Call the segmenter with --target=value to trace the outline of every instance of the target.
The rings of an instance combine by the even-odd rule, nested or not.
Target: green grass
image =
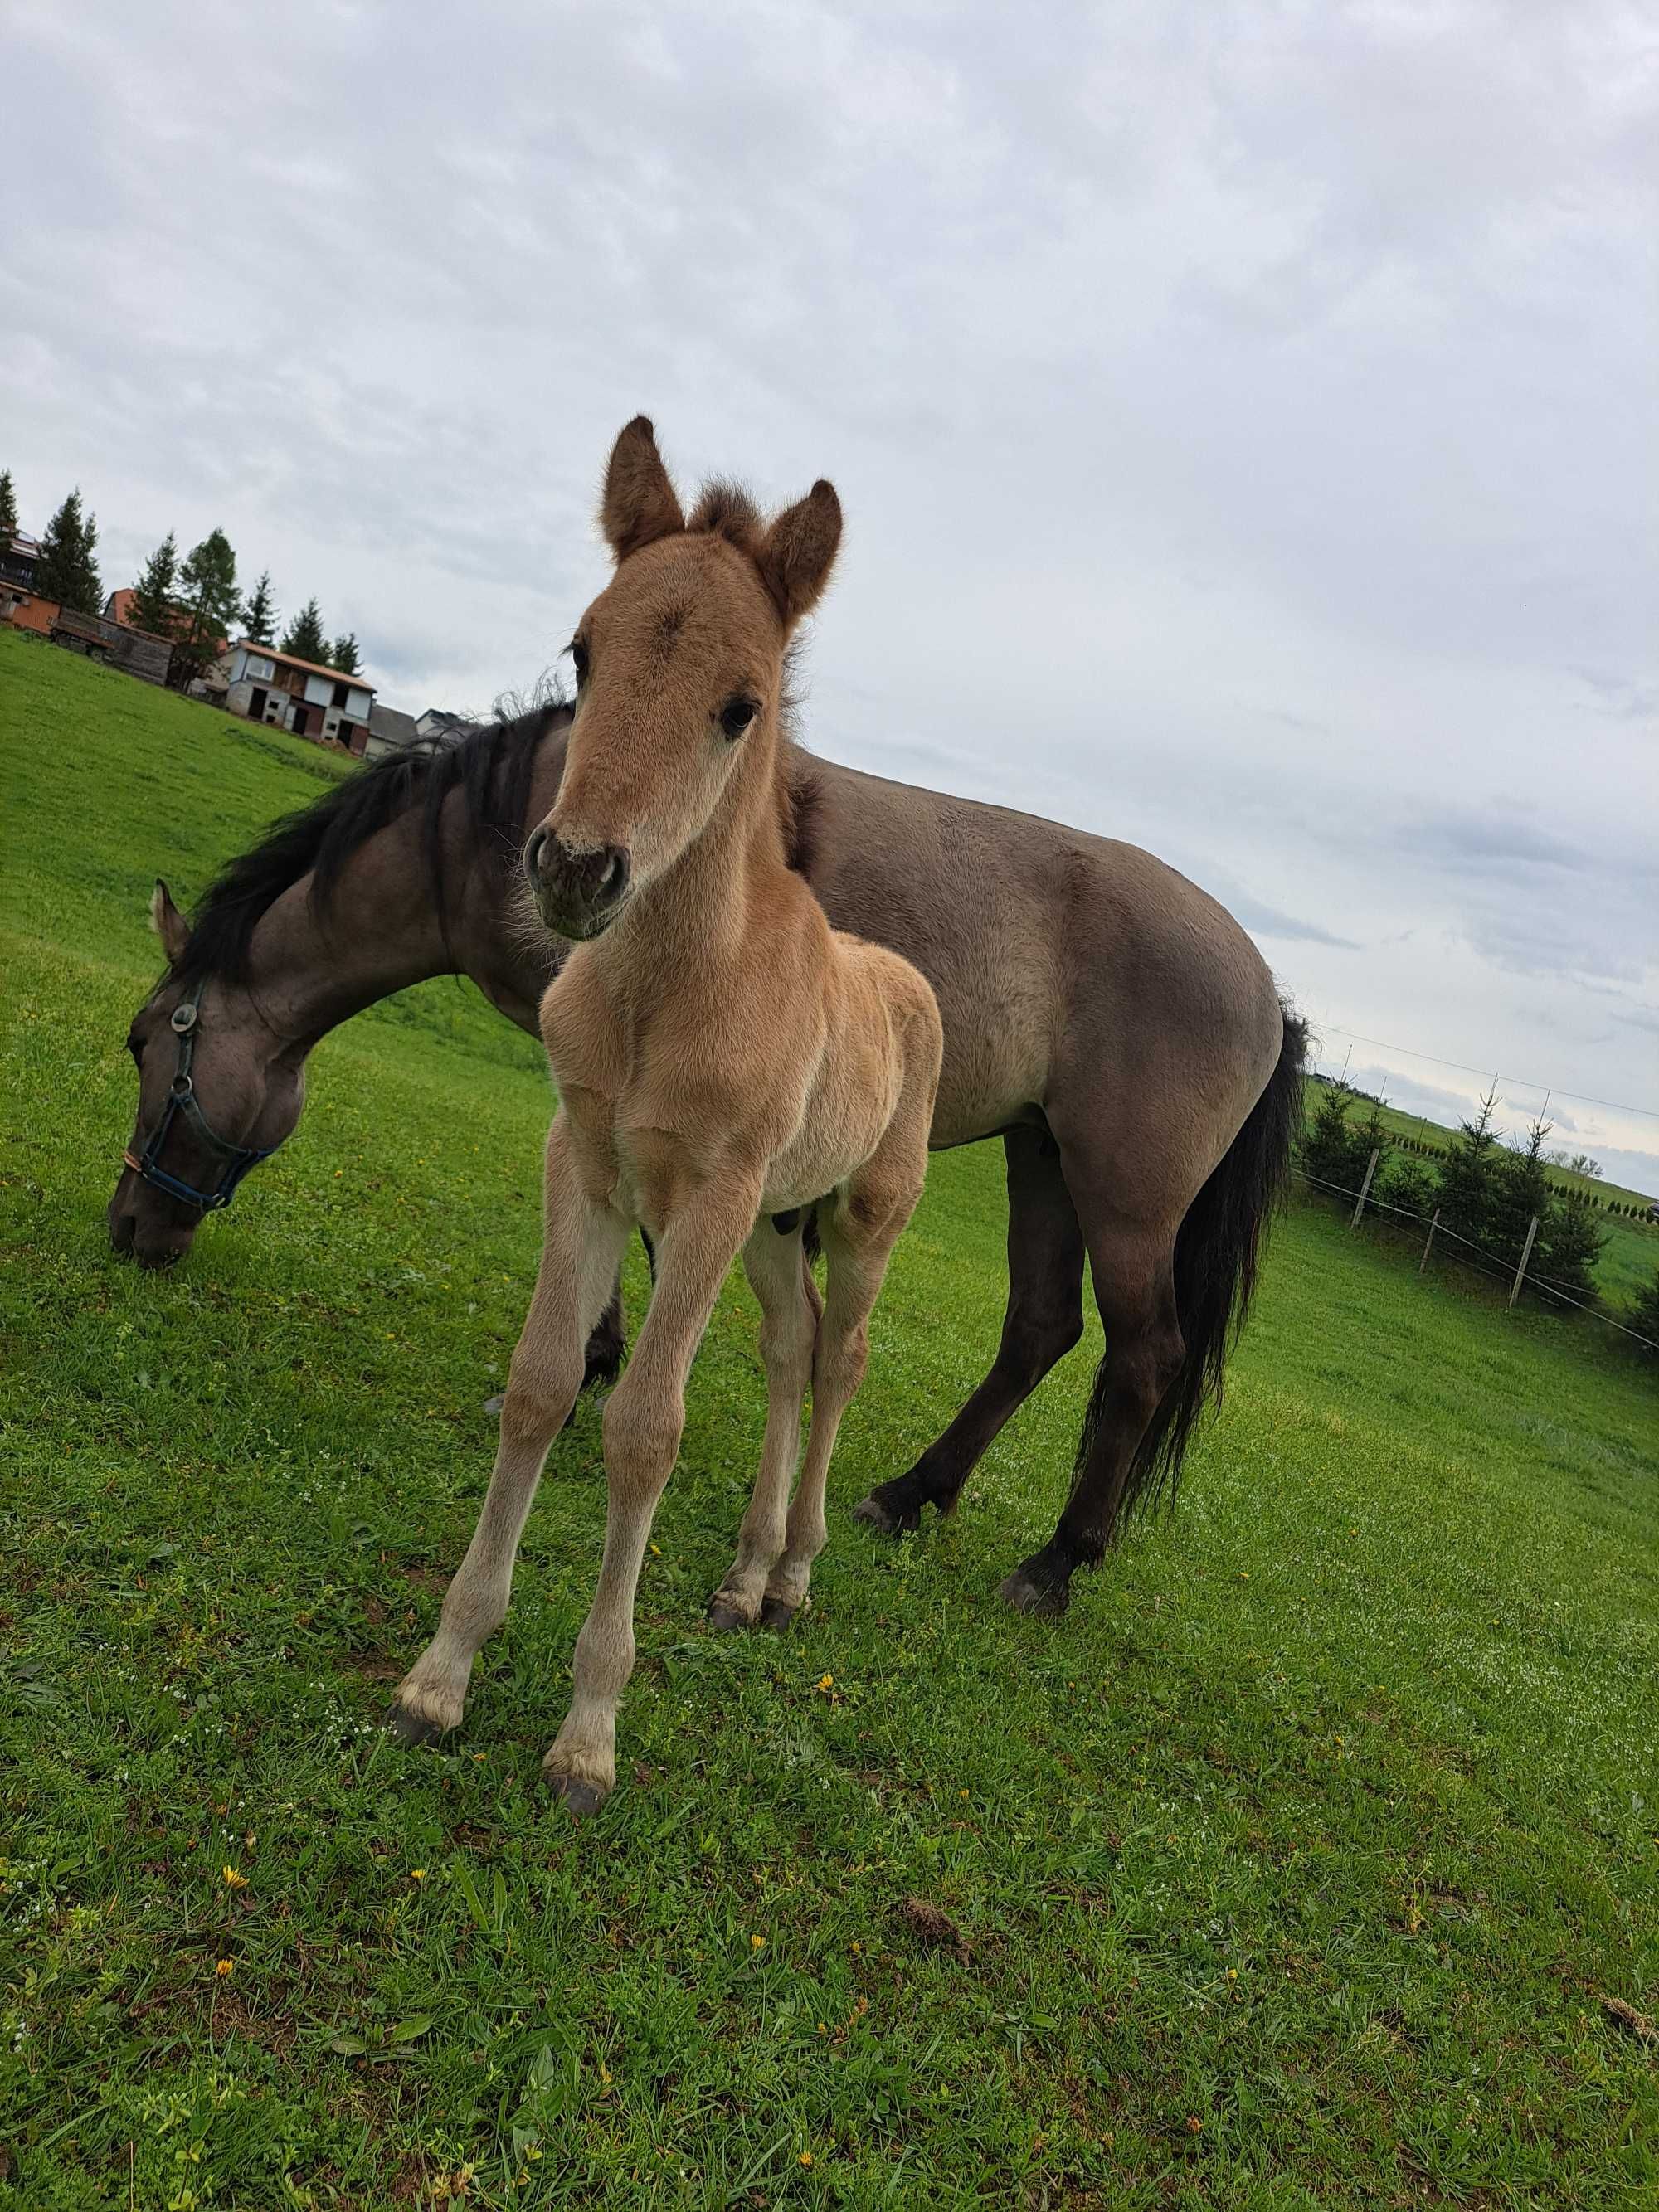
[[[434,2205],[464,2168],[471,2205],[1632,2206],[1659,2191],[1655,2055],[1601,2001],[1659,2012],[1656,1395],[1650,1378],[1577,1328],[1418,1278],[1312,1207],[1283,1224],[1221,1419],[1195,1451],[1177,1515],[1136,1534],[1052,1626],[1003,1612],[997,1579],[1053,1522],[1096,1345],[1080,1347],[988,1454],[956,1521],[890,1547],[849,1522],[850,1503],[912,1458],[981,1374],[1000,1323],[1003,1209],[993,1147],[939,1158],[876,1320],[871,1377],[845,1424],[814,1610],[793,1637],[714,1638],[700,1616],[730,1557],[764,1412],[748,1296],[730,1286],[692,1379],[687,1438],[641,1590],[641,1666],[623,1708],[618,1795],[592,1824],[574,1826],[538,1789],[602,1534],[599,1419],[589,1404],[556,1448],[526,1544],[513,1618],[483,1658],[458,1753],[409,1753],[376,1729],[390,1685],[428,1634],[489,1470],[489,1419],[532,1274],[547,1085],[531,1048],[455,984],[429,985],[325,1042],[301,1127],[173,1276],[144,1278],[109,1254],[101,1218],[132,1108],[123,1028],[155,965],[143,904],[158,866],[182,895],[332,763],[42,647],[0,635],[6,851],[0,1515],[0,2207],[5,2209]],[[908,1899],[948,1915],[964,1946],[927,1942]]]

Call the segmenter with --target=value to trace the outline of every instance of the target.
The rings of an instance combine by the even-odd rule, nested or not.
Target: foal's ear
[[[792,628],[815,604],[823,590],[838,549],[842,532],[842,507],[833,485],[820,478],[805,498],[775,518],[756,556],[760,573],[787,628]]]
[[[600,514],[603,532],[618,562],[660,538],[685,530],[684,513],[658,450],[652,422],[642,415],[635,416],[621,432],[611,452],[607,468]]]
[[[161,940],[169,964],[176,966],[182,959],[190,935],[189,924],[176,906],[166,882],[158,878],[150,900],[149,912],[152,928]]]

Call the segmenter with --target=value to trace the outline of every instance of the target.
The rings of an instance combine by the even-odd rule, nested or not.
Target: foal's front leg
[[[608,1494],[605,1549],[594,1601],[576,1643],[572,1705],[543,1766],[548,1780],[575,1813],[594,1811],[615,1786],[615,1713],[635,1662],[634,1603],[639,1575],[656,1504],[672,1470],[684,1428],[685,1381],[725,1277],[756,1216],[762,1192],[756,1187],[693,1198],[668,1223],[659,1244],[652,1303],[627,1370],[605,1403],[604,1428]]]
[[[438,1633],[399,1686],[387,1724],[410,1741],[431,1741],[459,1724],[474,1656],[507,1614],[516,1552],[549,1449],[568,1418],[584,1377],[584,1345],[611,1293],[628,1232],[626,1222],[586,1199],[577,1176],[562,1112],[549,1133],[546,1158],[544,1239],[534,1295],[513,1360],[501,1418],[498,1449],[486,1499],[469,1549],[446,1595]]]

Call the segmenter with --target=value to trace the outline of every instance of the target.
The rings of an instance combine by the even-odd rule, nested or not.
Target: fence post
[[[1525,1273],[1539,1227],[1539,1218],[1534,1216],[1530,1221],[1519,1264],[1516,1270],[1508,1306],[1512,1310],[1520,1294]]]
[[[1419,1268],[1419,1276],[1424,1273],[1440,1217],[1440,1209],[1437,1207],[1431,1218]]]
[[[1380,1146],[1371,1152],[1350,1225],[1352,1229],[1358,1224],[1375,1172],[1380,1158]]]

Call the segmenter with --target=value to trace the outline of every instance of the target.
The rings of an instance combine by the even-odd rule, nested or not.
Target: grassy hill
[[[1053,1523],[1098,1341],[1094,1331],[988,1454],[956,1520],[891,1547],[849,1522],[850,1503],[914,1457],[984,1370],[1000,1322],[1004,1210],[994,1147],[939,1158],[876,1317],[871,1378],[845,1423],[814,1609],[792,1638],[711,1636],[701,1611],[729,1559],[764,1416],[751,1304],[733,1280],[693,1376],[683,1461],[658,1516],[613,1803],[577,1828],[538,1789],[597,1562],[604,1506],[599,1414],[587,1404],[556,1449],[525,1545],[513,1618],[484,1656],[457,1753],[407,1752],[376,1727],[391,1685],[428,1636],[488,1477],[497,1389],[534,1270],[547,1084],[534,1052],[460,985],[431,984],[348,1025],[315,1054],[307,1118],[173,1276],[145,1278],[110,1255],[101,1218],[133,1109],[124,1026],[156,968],[143,905],[158,869],[191,896],[219,860],[336,770],[326,757],[0,632],[5,971],[0,1186],[0,2212],[75,2208],[478,2205],[1292,2207],[1634,2205],[1659,2191],[1659,2078],[1637,2016],[1659,2013],[1659,1773],[1652,1694],[1659,1650],[1659,1423],[1651,1380],[1578,1328],[1417,1278],[1313,1206],[1282,1224],[1221,1419],[1196,1450],[1177,1514],[1135,1534],[1054,1626],[1006,1614],[996,1581]]]

